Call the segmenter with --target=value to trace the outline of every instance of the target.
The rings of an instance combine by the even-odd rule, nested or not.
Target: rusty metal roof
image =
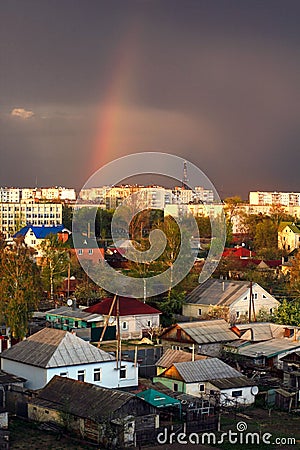
[[[161,357],[156,363],[156,366],[167,368],[171,367],[175,362],[181,362],[192,361],[192,353],[180,350],[167,349]],[[209,356],[195,354],[194,356],[195,360],[207,359],[208,357]]]

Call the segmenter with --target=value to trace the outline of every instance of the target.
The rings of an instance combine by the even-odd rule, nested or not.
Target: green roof
[[[145,400],[145,401],[153,406],[158,408],[171,406],[180,404],[180,401],[163,393],[160,392],[153,389],[148,389],[146,390],[141,392],[137,394],[136,395],[136,396]]]
[[[281,231],[287,226],[295,233],[300,233],[300,228],[299,224],[292,222],[281,222],[278,230]]]

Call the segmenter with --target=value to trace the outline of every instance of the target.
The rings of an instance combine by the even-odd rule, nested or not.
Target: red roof
[[[250,258],[256,255],[256,253],[247,249],[248,248],[242,247],[237,247],[235,248],[229,248],[225,249],[222,256],[225,257],[248,258]]]
[[[149,314],[160,314],[160,311],[146,304],[141,301],[134,298],[126,297],[119,297],[119,315],[122,316],[134,315]],[[113,299],[114,298],[105,298],[100,302],[88,308],[85,308],[84,311],[103,315],[108,315]],[[117,301],[116,301],[113,308],[111,315],[116,316]]]

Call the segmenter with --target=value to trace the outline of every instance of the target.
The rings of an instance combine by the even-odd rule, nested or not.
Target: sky
[[[250,190],[300,191],[299,169],[300,163],[300,2],[289,0],[235,0],[8,0],[0,3],[0,186],[39,186],[62,185],[79,189],[96,170],[118,157],[137,152],[159,151],[178,155],[196,165],[209,177],[222,198],[236,194],[246,198]]]

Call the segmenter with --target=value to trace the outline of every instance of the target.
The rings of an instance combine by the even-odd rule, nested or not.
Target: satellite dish
[[[257,395],[259,391],[258,387],[256,386],[252,386],[251,391],[252,395]]]
[[[73,302],[71,298],[68,298],[67,303],[67,304],[69,307],[72,306]]]

